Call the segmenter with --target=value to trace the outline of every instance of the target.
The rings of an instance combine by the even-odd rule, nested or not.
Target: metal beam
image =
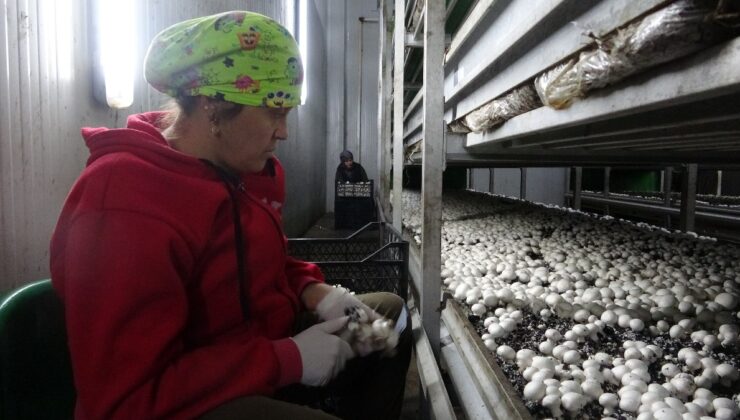
[[[411,48],[423,48],[424,44],[423,40],[417,38],[417,36],[415,33],[407,32],[405,36],[405,46]],[[445,45],[449,45],[451,39],[448,33],[445,36]]]
[[[605,166],[639,168],[647,166],[653,167],[657,166],[676,165],[691,161],[695,161],[703,166],[721,167],[727,169],[740,169],[740,162],[737,158],[737,150],[702,152],[674,152],[660,151],[656,153],[644,153],[640,155],[622,153],[604,154],[573,153],[568,155],[550,154],[546,151],[538,150],[534,153],[516,154],[498,153],[479,153],[451,152],[446,155],[445,164],[452,167],[473,167],[486,168],[492,166],[499,168],[540,167],[560,167],[578,164],[587,167],[595,168]],[[418,152],[410,156],[407,165],[421,165],[421,156]]]
[[[614,150],[618,149],[635,150],[658,150],[664,148],[673,149],[677,146],[689,146],[697,144],[704,144],[705,148],[712,145],[716,141],[721,141],[725,142],[733,140],[740,142],[740,131],[708,131],[705,133],[700,133],[689,135],[672,135],[663,137],[634,139],[621,144],[616,144],[611,146],[585,147],[589,150]]]
[[[397,230],[402,231],[403,202],[402,197],[404,146],[404,123],[403,97],[404,93],[404,68],[403,63],[405,27],[404,22],[404,0],[395,0],[394,22],[393,83],[393,197],[393,225]]]
[[[451,60],[460,49],[461,45],[467,40],[479,24],[484,18],[497,0],[478,0],[475,5],[461,25],[458,29],[447,53],[446,52],[445,61]]]
[[[647,145],[643,147],[627,149],[637,151],[660,150],[680,151],[685,150],[720,150],[728,148],[730,149],[734,148],[740,151],[740,135],[730,135],[725,137],[706,138],[702,138],[690,141],[686,141],[681,143],[661,145],[657,146]]]
[[[649,112],[624,118],[611,119],[573,128],[559,132],[555,135],[549,133],[511,140],[509,144],[509,148],[524,148],[534,146],[542,146],[555,147],[562,145],[587,143],[591,145],[601,144],[601,140],[619,139],[621,135],[623,140],[639,137],[643,138],[671,133],[684,133],[699,132],[720,127],[740,127],[740,101],[729,98],[689,104],[671,108],[669,112]]]
[[[440,371],[438,365],[438,357],[433,350],[433,346],[428,334],[416,309],[411,309],[412,330],[415,346],[415,352],[419,376],[424,405],[422,408],[424,413],[420,418],[436,420],[457,419]],[[439,336],[439,329],[436,334]]]
[[[498,129],[482,134],[472,133],[467,135],[467,146],[498,143],[524,137],[530,134],[550,131],[644,112],[657,109],[665,109],[676,105],[688,103],[740,91],[740,74],[737,70],[740,66],[740,37],[726,43],[704,51],[687,59],[667,64],[658,69],[641,74],[624,81],[617,86],[601,90],[598,94],[576,102],[567,109],[557,110],[545,106],[511,119]],[[706,74],[713,74],[710,79]]]
[[[481,21],[491,28],[483,33],[490,46],[482,56],[478,55],[469,60],[474,67],[465,71],[465,78],[456,84],[448,83],[452,88],[445,92],[448,107],[455,106],[458,116],[464,115],[493,99],[498,97],[527,81],[582,49],[591,41],[583,28],[599,28],[599,36],[636,18],[668,0],[624,0],[594,1],[542,0],[537,2],[537,8],[527,1],[501,2],[505,7],[492,23],[488,18]],[[480,54],[479,50],[471,47],[465,54]],[[574,16],[578,16],[578,25],[570,24]],[[464,61],[461,56],[453,61]],[[447,69],[449,75],[452,69]]]
[[[582,176],[582,167],[574,167],[575,172],[573,196],[574,197],[573,202],[573,208],[580,210],[581,208],[581,198]]]
[[[716,194],[718,197],[722,195],[722,170],[717,170],[717,181]]]
[[[606,166],[608,167],[604,167],[604,173],[603,192],[602,192],[604,197],[608,199],[610,192],[610,183],[611,167]],[[605,206],[605,214],[609,215],[609,205]]]
[[[393,81],[392,76],[392,56],[393,34],[394,28],[389,26],[393,19],[392,10],[393,0],[380,0],[379,9],[379,50],[379,59],[380,63],[378,81],[378,169],[379,179],[377,192],[385,220],[390,218],[390,211],[391,207],[390,198],[392,157],[391,110]]]
[[[583,193],[581,197],[582,204],[608,205],[614,208],[620,208],[636,210],[646,214],[664,215],[669,216],[680,217],[681,209],[673,207],[665,207],[659,200],[653,203],[647,202],[649,200],[631,199],[622,199],[613,197],[609,198],[604,198],[598,195]],[[716,223],[724,225],[733,225],[740,228],[740,218],[737,214],[717,213],[709,210],[707,206],[704,206],[704,210],[695,212],[695,218],[702,221]]]
[[[713,129],[705,127],[700,132],[688,134],[675,132],[669,134],[655,135],[647,133],[634,134],[618,139],[599,141],[590,141],[590,138],[576,144],[560,145],[548,145],[555,149],[569,149],[585,147],[590,150],[605,150],[625,148],[631,148],[643,146],[658,147],[662,145],[667,145],[689,143],[715,138],[722,138],[731,137],[740,138],[740,129],[736,130],[724,130],[722,126],[715,125]]]
[[[669,208],[672,207],[672,177],[673,171],[672,167],[666,167],[663,171],[663,186],[664,198],[663,200],[664,206]],[[671,229],[671,215],[667,214],[665,220],[665,226],[667,229]]]
[[[685,232],[691,232],[695,231],[696,190],[698,166],[697,164],[687,164],[682,174],[681,208],[680,217],[680,229]]]
[[[520,199],[524,200],[526,199],[527,177],[527,169],[526,167],[522,167],[521,169],[520,167]]]
[[[418,106],[422,103],[422,100],[424,95],[424,91],[423,86],[422,88],[415,96],[409,104],[409,105],[403,116],[404,120],[408,119],[411,113],[412,113],[417,110]]]
[[[424,44],[423,77],[425,88],[423,103],[423,135],[424,139],[422,177],[422,268],[421,315],[424,328],[428,336],[432,349],[438,361],[440,352],[440,334],[441,246],[442,189],[442,177],[445,154],[443,124],[443,108],[444,104],[443,89],[444,73],[443,69],[445,0],[427,0],[424,19]]]
[[[458,0],[450,0],[447,5],[446,7],[445,20],[445,22],[454,9],[457,4]]]

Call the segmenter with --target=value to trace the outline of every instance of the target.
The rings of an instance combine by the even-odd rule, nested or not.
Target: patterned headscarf
[[[279,108],[297,106],[300,102],[303,71],[299,48],[294,38],[282,25],[267,17],[256,13],[244,11],[232,11],[224,13],[183,21],[168,28],[158,34],[151,43],[145,61],[145,79],[157,90],[173,97],[202,95],[245,105]]]

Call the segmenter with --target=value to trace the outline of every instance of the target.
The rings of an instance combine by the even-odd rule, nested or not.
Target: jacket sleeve
[[[78,395],[77,416],[88,419],[193,418],[229,400],[244,395],[272,393],[276,387],[300,380],[300,354],[291,339],[273,341],[250,334],[246,326],[243,333],[204,347],[189,347],[184,333],[188,320],[188,303],[185,279],[195,263],[192,251],[174,228],[159,220],[132,211],[105,211],[90,211],[75,216],[66,227],[58,228],[52,243],[51,258],[53,284],[64,300],[67,331]]]
[[[362,166],[359,166],[360,174],[360,182],[367,182],[368,180],[368,178],[366,172]]]
[[[337,168],[335,175],[335,184],[340,182],[344,182],[345,181],[342,169],[340,164]]]
[[[323,283],[325,280],[323,274],[317,265],[299,260],[289,256],[286,261],[286,273],[289,285],[296,295],[300,297],[305,287],[312,283]]]

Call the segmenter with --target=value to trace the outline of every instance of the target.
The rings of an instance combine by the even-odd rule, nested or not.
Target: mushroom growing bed
[[[716,240],[617,219],[481,193],[455,191],[444,195],[442,239],[442,286],[463,305],[471,322],[534,418],[697,419],[707,418],[730,419],[739,418],[740,363],[738,315],[740,296],[740,249]],[[419,192],[404,191],[404,227],[419,243]]]

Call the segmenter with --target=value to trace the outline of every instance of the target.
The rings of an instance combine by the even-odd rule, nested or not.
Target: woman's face
[[[238,173],[259,172],[264,168],[268,159],[272,158],[278,141],[287,139],[287,117],[292,108],[275,108],[244,106],[237,117],[219,123],[220,135],[216,140],[216,159],[222,165]]]

